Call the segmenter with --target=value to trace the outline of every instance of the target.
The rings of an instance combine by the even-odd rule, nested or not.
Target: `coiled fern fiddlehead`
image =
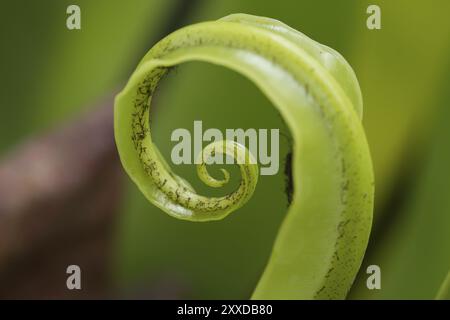
[[[362,99],[358,83],[352,70],[343,58],[333,50],[310,39],[301,33],[276,20],[241,14],[234,14],[215,21],[195,24],[176,31],[160,41],[145,55],[122,92],[116,97],[114,120],[116,141],[123,167],[149,201],[176,218],[197,221],[218,220],[237,209],[250,199],[257,183],[258,166],[250,161],[251,155],[245,147],[230,141],[216,141],[206,147],[201,154],[206,158],[219,152],[244,160],[240,167],[242,178],[238,189],[225,197],[207,197],[197,194],[187,182],[173,173],[152,141],[149,115],[151,100],[158,83],[171,67],[189,61],[204,61],[232,69],[252,80],[276,107],[286,122],[293,138],[292,177],[294,192],[288,213],[278,233],[270,259],[252,297],[256,299],[274,298],[299,299],[341,299],[345,297],[360,266],[367,245],[372,219],[374,189],[371,159],[361,122],[362,112]],[[209,186],[218,187],[228,182],[228,172],[223,170],[224,178],[218,181],[209,175],[204,164],[199,164],[198,171],[200,178]]]

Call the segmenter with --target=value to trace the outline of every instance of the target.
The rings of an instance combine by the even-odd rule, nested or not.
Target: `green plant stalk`
[[[227,67],[251,79],[278,110],[288,125],[293,138],[292,176],[294,188],[293,199],[276,239],[271,257],[252,297],[258,299],[344,299],[360,266],[367,245],[372,219],[374,188],[371,158],[361,122],[362,102],[359,86],[353,71],[342,57],[333,50],[310,39],[301,33],[276,20],[236,13],[216,21],[195,24],[176,31],[160,41],[146,55],[136,69],[123,91],[116,97],[114,121],[116,142],[123,167],[149,201],[176,218],[194,221],[218,220],[241,207],[250,199],[257,183],[258,167],[248,161],[251,156],[244,147],[232,142],[214,141],[201,152],[206,159],[213,150],[248,160],[240,166],[242,178],[239,187],[231,194],[221,197],[207,197],[197,194],[187,182],[173,173],[152,141],[149,120],[151,99],[160,80],[173,66],[190,61],[203,61]],[[198,168],[199,177],[210,186],[216,187],[228,182],[228,173],[224,171],[225,179],[216,180],[207,173],[203,163]]]
[[[439,290],[436,296],[436,299],[439,300],[450,300],[450,273],[449,271]]]

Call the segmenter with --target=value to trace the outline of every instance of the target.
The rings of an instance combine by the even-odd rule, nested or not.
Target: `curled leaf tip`
[[[320,44],[277,20],[242,14],[234,14],[215,21],[199,23],[177,30],[160,41],[145,55],[121,93],[116,97],[114,118],[116,143],[123,166],[129,175],[150,202],[176,218],[194,221],[218,220],[241,207],[251,198],[258,180],[258,165],[252,161],[252,156],[244,146],[232,141],[216,141],[206,147],[201,154],[204,161],[197,166],[198,177],[208,186],[221,187],[229,181],[229,172],[222,168],[223,177],[217,180],[207,172],[208,158],[217,151],[240,160],[241,181],[236,190],[224,197],[207,197],[196,193],[187,181],[173,173],[153,142],[149,122],[151,101],[158,83],[171,67],[190,61],[201,61],[216,64],[233,70],[250,79],[269,99],[284,119],[291,133],[293,142],[291,175],[293,187],[292,202],[275,241],[272,254],[252,297],[258,299],[344,299],[360,266],[366,248],[371,227],[374,195],[372,163],[361,120],[362,114],[362,98],[358,82],[352,69],[340,54],[328,47]]]

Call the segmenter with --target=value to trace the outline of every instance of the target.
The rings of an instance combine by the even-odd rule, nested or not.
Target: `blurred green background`
[[[422,1],[380,1],[326,0],[310,1],[204,0],[58,1],[42,0],[38,1],[4,1],[1,20],[0,155],[7,154],[23,141],[32,138],[89,109],[100,99],[118,92],[146,51],[163,36],[181,26],[240,12],[275,18],[340,52],[354,69],[361,86],[364,102],[364,123],[373,158],[376,181],[376,201],[374,227],[365,260],[350,296],[354,299],[433,299],[450,266],[450,150],[448,140],[450,136],[450,92],[447,87],[450,82],[450,2],[446,0]],[[127,177],[123,178],[125,186],[114,234],[114,254],[109,271],[115,295],[145,297],[147,288],[183,287],[180,298],[248,298],[256,284],[268,258],[278,228],[287,210],[287,200],[284,190],[285,179],[282,160],[279,175],[262,177],[252,200],[244,207],[223,221],[197,224],[173,219],[147,202]],[[165,79],[156,97],[154,112],[154,137],[163,154],[168,158],[171,149],[170,134],[174,128],[192,128],[193,121],[201,119],[205,128],[276,128],[288,135],[285,124],[276,111],[251,82],[228,70],[203,63],[190,63],[179,67]],[[72,3],[81,7],[82,29],[70,31],[65,28],[66,9]],[[366,289],[366,267],[371,264],[380,265],[382,273],[382,290]],[[382,15],[382,30],[368,30],[366,26],[368,4],[379,4]],[[202,192],[211,192],[199,183],[194,170],[188,166],[181,166],[174,169]],[[289,149],[289,138],[282,138],[280,158],[284,159]]]

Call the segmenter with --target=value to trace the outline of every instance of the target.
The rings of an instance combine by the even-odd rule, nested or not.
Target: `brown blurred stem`
[[[108,285],[108,268],[110,256],[110,238],[120,193],[120,181],[121,171],[114,142],[113,125],[112,98],[84,116],[46,134],[31,139],[0,159],[0,298],[40,298],[105,295]],[[84,270],[90,270],[83,279],[83,283],[87,285],[80,291],[75,292],[67,290],[65,269],[70,264],[77,264]]]

